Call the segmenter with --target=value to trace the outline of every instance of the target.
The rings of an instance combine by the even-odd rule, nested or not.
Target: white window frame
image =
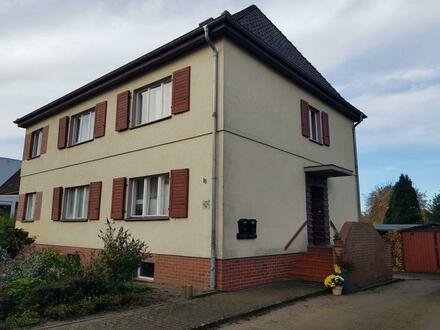
[[[38,130],[33,132],[32,135],[32,143],[31,154],[31,158],[33,158],[37,157],[41,155],[41,147],[43,135],[43,133],[42,129],[40,129]]]
[[[89,185],[85,185],[81,186],[71,187],[65,189],[64,197],[63,218],[65,220],[87,220],[88,205],[89,197]],[[84,214],[75,214],[79,203],[78,198],[79,193],[77,192],[81,189],[85,189],[85,195],[83,201],[82,209]],[[72,198],[73,205],[72,207],[74,215],[68,214],[69,208],[69,204],[71,198]],[[73,194],[73,196],[70,195]]]
[[[133,114],[133,127],[141,126],[150,123],[158,121],[171,116],[172,90],[172,82],[170,76],[162,81],[154,83],[148,86],[135,91],[135,104]],[[148,119],[151,111],[149,101],[151,90],[160,87],[161,106],[160,113],[158,118]],[[169,85],[169,93],[167,103],[169,104],[166,104],[164,89],[165,85]],[[148,105],[144,110],[142,105],[143,103]],[[146,100],[143,100],[145,96]]]
[[[27,193],[25,197],[25,204],[26,206],[25,213],[24,217],[25,221],[30,221],[34,220],[35,213],[36,197],[36,193]]]
[[[310,135],[309,139],[313,141],[318,143],[322,143],[322,135],[321,126],[320,111],[316,109],[310,107],[309,110],[309,123]],[[315,120],[313,120],[313,117],[315,117]],[[315,131],[315,135],[314,137],[314,133]]]
[[[95,113],[95,109],[90,109],[79,114],[72,116],[71,131],[70,145],[74,145],[89,141],[94,139],[94,131]],[[84,128],[87,122],[89,126]]]
[[[139,266],[137,270],[137,279],[149,281],[154,281],[154,277],[142,276],[140,275],[141,271],[141,266]],[[153,262],[146,261],[141,262],[144,263],[151,263]]]
[[[170,183],[170,178],[169,173],[162,174],[142,177],[134,178],[130,179],[130,183],[129,187],[130,191],[129,195],[130,197],[129,206],[130,204],[129,213],[129,217],[134,219],[139,218],[169,218],[169,205]],[[150,198],[150,182],[152,178],[157,178],[157,189],[156,214],[148,214]],[[135,215],[136,210],[137,198],[137,186],[136,182],[139,180],[143,180],[143,188],[142,211],[142,215]],[[168,177],[168,190],[166,187],[165,182]],[[164,213],[160,212],[164,209]]]

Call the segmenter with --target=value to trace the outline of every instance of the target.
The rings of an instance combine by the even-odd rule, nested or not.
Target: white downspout
[[[216,285],[216,226],[217,196],[217,104],[218,82],[218,50],[210,38],[209,35],[208,24],[203,26],[206,41],[212,50],[213,52],[213,81],[212,128],[212,174],[211,172],[212,180],[211,203],[211,243],[210,266],[210,289],[215,291]]]
[[[362,220],[361,219],[361,204],[360,187],[358,161],[357,146],[356,133],[355,129],[363,120],[363,116],[361,115],[359,120],[353,125],[352,130],[353,136],[354,154],[355,166],[356,184],[357,196],[358,216],[358,221]]]

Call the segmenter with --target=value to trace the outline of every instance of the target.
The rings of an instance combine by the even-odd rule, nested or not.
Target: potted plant
[[[334,268],[334,273],[331,274],[326,277],[324,281],[324,284],[327,288],[332,289],[333,295],[338,295],[338,296],[342,294],[344,279],[341,275],[341,268],[337,265],[335,263]]]

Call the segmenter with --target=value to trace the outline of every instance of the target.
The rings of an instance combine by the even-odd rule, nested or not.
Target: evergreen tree
[[[389,224],[415,224],[422,223],[422,217],[416,191],[412,185],[412,182],[408,175],[401,174],[399,179],[394,186],[392,192],[388,209],[385,215],[384,223]]]
[[[440,193],[435,195],[434,196],[429,208],[429,219],[431,222],[435,222],[440,223]]]

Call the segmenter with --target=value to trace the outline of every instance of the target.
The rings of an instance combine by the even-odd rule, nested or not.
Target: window
[[[320,113],[317,109],[310,108],[309,113],[310,133],[310,139],[316,142],[321,143],[321,130],[320,117]]]
[[[79,187],[67,188],[65,194],[65,201],[64,218],[68,220],[76,220],[87,219],[88,194],[89,190],[89,186],[81,186]]]
[[[31,154],[31,158],[34,158],[40,156],[41,152],[41,145],[43,133],[41,129],[32,133],[32,141]]]
[[[169,190],[169,174],[153,176],[131,179],[131,211],[130,213],[131,217],[164,216],[168,216]]]
[[[92,110],[87,111],[72,117],[71,132],[71,145],[78,144],[87,141],[92,140],[94,136],[94,128],[95,112],[96,111]]]
[[[25,220],[33,220],[34,218],[35,205],[36,197],[36,193],[28,193],[30,194],[26,194],[26,203],[25,216]]]
[[[171,115],[171,88],[172,84],[170,80],[168,80],[151,86],[146,89],[142,89],[136,92],[135,97],[136,105],[135,103],[134,120],[134,126],[136,126],[155,121],[167,117]]]
[[[141,266],[138,269],[137,273],[137,277],[141,279],[153,280],[154,278],[154,263],[150,262],[142,262]]]
[[[0,205],[0,217],[9,217],[13,216],[11,214],[11,205],[6,205],[2,204],[4,205]]]

